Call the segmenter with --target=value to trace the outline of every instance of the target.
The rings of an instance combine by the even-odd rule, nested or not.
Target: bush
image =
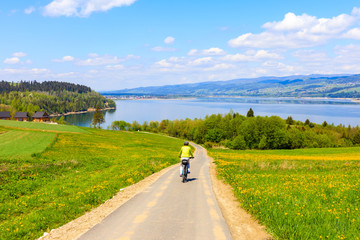
[[[240,150],[243,150],[247,148],[247,146],[243,136],[239,135],[229,144],[229,147],[232,149]]]
[[[205,136],[205,140],[209,142],[214,142],[219,143],[221,140],[223,136],[222,132],[218,129],[216,128],[214,129],[210,129],[206,135]]]
[[[209,149],[213,147],[214,144],[211,142],[205,142],[204,144],[205,148]]]

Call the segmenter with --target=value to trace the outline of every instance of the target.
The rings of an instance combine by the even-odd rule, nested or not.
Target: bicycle
[[[187,180],[188,168],[190,159],[191,159],[194,157],[190,157],[189,159],[185,159],[181,160],[182,165],[184,165],[182,172],[182,181],[183,183],[187,182]]]

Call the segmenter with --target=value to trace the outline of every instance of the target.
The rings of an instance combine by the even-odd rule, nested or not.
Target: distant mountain
[[[356,75],[301,75],[282,77],[268,77],[237,79],[226,81],[205,82],[199,83],[159,86],[135,88],[104,92],[101,94],[108,95],[112,94],[153,95],[167,95],[190,96],[253,96],[276,97],[319,97],[342,98],[360,98],[360,74]]]

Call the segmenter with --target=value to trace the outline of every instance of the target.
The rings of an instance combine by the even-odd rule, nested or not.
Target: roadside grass
[[[0,157],[12,157],[29,156],[33,154],[42,152],[54,139],[57,135],[55,133],[47,132],[39,132],[23,131],[11,130],[0,134]]]
[[[244,151],[212,149],[207,152],[214,158],[219,176],[232,186],[235,194],[243,208],[258,219],[276,239],[359,239],[360,219],[360,197],[359,193],[360,181],[360,147],[352,148],[318,149],[284,150],[272,150],[262,151],[250,150]]]
[[[151,134],[87,129],[88,134],[58,133],[56,139],[43,153],[25,157],[11,158],[0,156],[0,239],[34,239],[40,237],[45,232],[58,227],[78,217],[109,199],[122,188],[131,185],[160,170],[178,162],[177,155],[182,144],[181,140]]]
[[[35,122],[24,122],[9,120],[0,120],[0,127],[14,128],[19,129],[40,130],[50,131],[55,132],[65,132],[82,133],[86,133],[88,132],[84,128],[80,128],[76,126],[67,125],[55,124],[51,124]]]

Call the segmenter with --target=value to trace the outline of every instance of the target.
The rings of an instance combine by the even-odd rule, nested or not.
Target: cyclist
[[[190,173],[190,157],[193,158],[193,154],[191,150],[191,148],[188,141],[184,141],[184,147],[183,145],[180,151],[179,156],[181,162],[180,169],[180,177],[182,177],[182,173],[184,165],[182,164],[182,160],[187,160],[188,164],[188,173]]]

